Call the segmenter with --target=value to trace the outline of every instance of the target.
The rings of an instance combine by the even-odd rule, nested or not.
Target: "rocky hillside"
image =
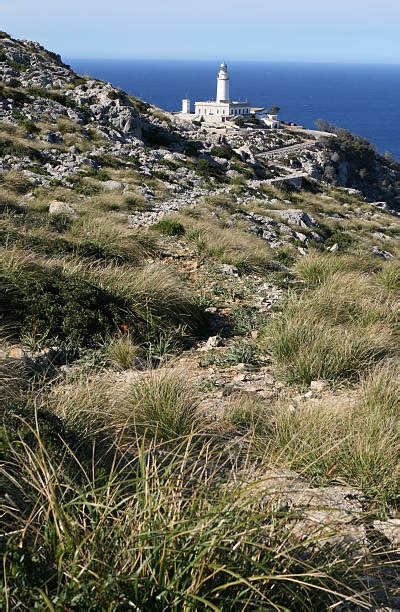
[[[158,109],[103,82],[77,75],[56,56],[37,44],[0,34],[0,400],[2,408],[1,447],[7,457],[1,472],[1,524],[4,541],[5,600],[7,609],[102,610],[363,610],[396,610],[400,605],[397,576],[400,538],[399,491],[399,235],[399,165],[377,154],[367,142],[335,128],[318,132],[289,127],[270,132],[253,119],[246,124],[213,127]]]

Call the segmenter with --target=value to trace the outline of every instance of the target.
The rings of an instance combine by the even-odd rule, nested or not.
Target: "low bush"
[[[200,176],[205,179],[215,178],[221,180],[224,178],[224,170],[221,166],[214,163],[207,159],[199,159],[196,163],[194,168],[196,173]]]
[[[171,236],[180,236],[185,233],[185,229],[183,224],[176,220],[167,218],[163,218],[157,223],[152,228],[164,235]]]
[[[229,160],[231,160],[233,156],[237,156],[237,155],[229,145],[225,144],[221,145],[215,146],[211,149],[211,155],[221,158]]]
[[[74,266],[71,270],[55,265],[47,266],[40,262],[31,261],[33,257],[4,249],[0,254],[0,310],[4,323],[17,335],[26,334],[45,337],[50,341],[69,343],[76,346],[96,346],[102,343],[104,338],[114,335],[122,327],[126,328],[134,338],[148,342],[171,328],[185,327],[189,333],[198,334],[205,330],[205,319],[201,310],[192,297],[168,271],[149,267],[139,270],[116,268],[111,267],[106,270],[85,269]]]
[[[23,258],[19,259],[10,252],[8,260],[3,255],[0,265],[1,309],[4,323],[18,335],[27,334],[46,337],[50,341],[68,342],[72,345],[95,345],[106,335],[114,334],[120,324],[125,320],[126,303],[122,298],[117,298],[103,289],[76,276],[67,276],[60,267],[47,268]]]

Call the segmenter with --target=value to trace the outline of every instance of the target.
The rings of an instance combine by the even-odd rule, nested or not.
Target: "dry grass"
[[[384,357],[398,351],[398,333],[397,322],[398,304],[386,293],[378,288],[375,277],[352,273],[340,274],[336,272],[313,290],[290,298],[282,313],[273,318],[266,331],[265,347],[273,356],[281,367],[286,378],[291,382],[307,384],[316,379],[324,379],[334,382],[345,380],[357,380],[359,374],[367,370]]]
[[[278,511],[250,495],[242,496],[236,486],[229,491],[220,485],[226,459],[212,451],[209,445],[189,438],[171,452],[153,445],[146,450],[138,445],[122,462],[117,453],[108,463],[93,448],[77,453],[60,437],[58,441],[59,453],[41,430],[41,420],[36,428],[21,420],[19,437],[7,447],[8,461],[2,476],[13,507],[8,503],[2,515],[2,527],[6,533],[7,545],[3,560],[7,608],[25,610],[60,605],[67,608],[75,601],[84,610],[115,609],[134,607],[148,610],[245,609],[295,609],[300,612],[325,608],[346,600],[358,605],[368,605],[368,598],[357,595],[365,563],[359,557],[355,563],[345,552],[325,546],[322,556],[318,546],[318,533],[304,541],[292,534],[296,519],[287,512]]]
[[[289,397],[282,397],[280,401],[266,404],[261,400],[238,397],[230,403],[224,418],[242,435],[250,431],[253,451],[268,464],[288,468],[310,479],[317,486],[340,483],[358,488],[367,496],[370,510],[384,514],[395,504],[399,494],[400,470],[400,434],[398,423],[400,412],[400,371],[398,363],[386,362],[377,366],[362,379],[360,387],[351,393],[347,390],[338,394],[324,394],[323,399],[311,399],[296,403]]]
[[[132,341],[129,333],[127,334],[122,334],[112,339],[108,344],[106,352],[111,365],[115,368],[124,370],[133,368],[134,366],[135,357],[138,357],[141,352],[140,347]]]
[[[361,255],[352,254],[346,255],[330,254],[312,253],[309,255],[299,260],[294,266],[294,270],[301,279],[312,286],[316,286],[322,284],[333,275],[338,273],[357,272],[370,272],[377,268],[377,262],[371,259]]]
[[[44,407],[58,416],[68,425],[86,436],[109,437],[124,444],[133,444],[139,434],[165,441],[175,440],[189,433],[200,426],[197,410],[198,403],[193,386],[182,371],[171,369],[161,369],[142,373],[135,373],[124,377],[105,373],[89,377],[85,373],[79,376],[54,387],[45,403]]]
[[[186,217],[179,218],[186,229],[186,237],[189,243],[194,246],[200,257],[211,259],[220,263],[232,265],[245,273],[264,273],[271,268],[273,257],[272,251],[266,243],[261,239],[237,228],[224,226],[216,222],[204,221]]]

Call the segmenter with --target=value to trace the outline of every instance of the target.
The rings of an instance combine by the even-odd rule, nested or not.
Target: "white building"
[[[230,82],[228,70],[226,64],[222,62],[217,77],[217,91],[216,100],[210,101],[195,102],[195,115],[200,119],[213,122],[221,122],[229,118],[240,116],[244,117],[249,115],[251,111],[251,104],[247,102],[230,101]],[[187,109],[187,104],[182,107]]]
[[[256,118],[260,120],[268,127],[272,129],[278,129],[281,127],[281,123],[279,119],[277,114],[272,112],[269,110],[262,108],[258,108],[256,109],[251,109],[254,113]]]

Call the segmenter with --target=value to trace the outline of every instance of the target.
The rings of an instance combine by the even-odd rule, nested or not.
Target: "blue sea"
[[[381,153],[388,151],[400,160],[400,65],[361,65],[272,63],[264,62],[228,62],[231,80],[231,98],[238,100],[248,100],[255,106],[279,105],[283,120],[290,121],[312,128],[316,119],[321,118],[363,136],[372,142]],[[214,98],[216,90],[216,75],[220,63],[208,61],[136,60],[110,60],[74,59],[66,61],[80,74],[88,75],[108,81],[130,93],[169,111],[180,110],[182,98],[188,97],[193,101]]]

